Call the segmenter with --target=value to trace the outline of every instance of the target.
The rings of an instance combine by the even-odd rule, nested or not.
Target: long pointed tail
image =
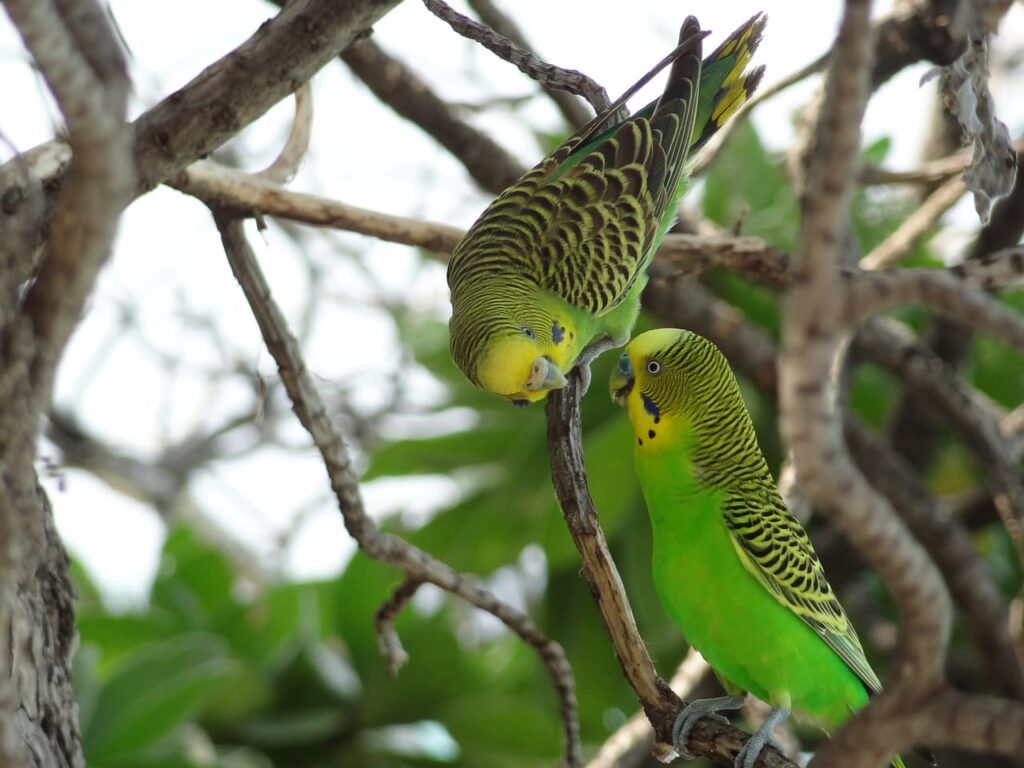
[[[764,65],[760,66],[749,72],[744,71],[761,40],[767,21],[766,14],[758,13],[737,29],[712,53],[704,60],[701,76],[696,119],[690,154],[704,145],[752,94],[760,83],[764,73]]]

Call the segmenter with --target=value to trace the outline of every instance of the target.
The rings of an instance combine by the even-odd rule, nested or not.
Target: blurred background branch
[[[667,753],[635,710],[638,695],[614,669],[607,636],[580,577],[580,557],[550,493],[543,412],[512,410],[469,387],[448,360],[442,263],[480,207],[590,114],[578,97],[544,89],[432,18],[418,2],[292,3],[242,43],[267,17],[265,6],[240,0],[174,51],[188,65],[146,64],[162,31],[118,1],[106,9],[133,50],[136,190],[115,259],[88,299],[94,308],[72,339],[36,463],[69,541],[102,540],[114,555],[73,564],[79,603],[75,687],[88,763],[263,768],[270,765],[549,765],[568,732],[553,716],[569,699],[549,683],[560,645],[578,676],[579,758],[599,766],[650,766]],[[863,145],[847,147],[859,168],[837,241],[836,296],[854,296],[847,319],[884,309],[852,330],[835,418],[854,464],[936,566],[954,605],[953,632],[942,675],[971,699],[947,694],[883,716],[879,745],[914,740],[1010,753],[1022,695],[1021,460],[1024,453],[1024,356],[997,339],[1019,339],[1022,199],[1018,182],[982,228],[954,185],[970,160],[934,82],[919,88],[920,61],[947,67],[965,53],[956,0],[897,0],[871,24],[870,98],[887,118]],[[773,471],[786,457],[778,431],[780,299],[799,279],[800,204],[785,176],[791,117],[808,99],[830,57],[806,42],[832,36],[837,2],[801,11],[767,3],[769,72],[794,74],[774,82],[699,160],[700,177],[653,267],[642,323],[689,327],[718,343],[736,370]],[[529,619],[534,646],[497,620],[386,564],[356,554],[292,405],[210,238],[206,204],[261,225],[249,238],[311,374],[305,390],[342,435],[372,526],[475,576],[463,585]],[[662,726],[678,703],[653,672],[701,667],[663,616],[650,584],[647,521],[634,479],[624,419],[600,394],[608,356],[598,361],[574,444],[585,456],[606,559],[624,588],[602,586],[614,622],[633,616],[627,637]],[[579,69],[610,85],[625,65],[601,69],[602,58],[634,62],[637,73],[673,44],[676,11],[635,7],[636,24],[603,20],[588,6],[531,10],[473,0],[462,8],[543,65],[535,50],[585,64]],[[0,253],[10,308],[43,267],[43,226],[70,180],[71,154],[52,106],[47,131],[0,168]],[[900,678],[897,613],[880,579],[816,504],[807,504],[807,529],[883,680]],[[1020,82],[1018,7],[996,2],[983,27],[1008,14],[987,52],[997,114]],[[89,578],[149,557],[129,604]],[[742,742],[742,731],[710,724],[695,731],[692,747],[725,756]],[[281,102],[326,64],[312,86],[317,116]],[[1007,766],[1008,761],[944,749],[942,766]],[[747,11],[693,8],[718,33]],[[715,681],[684,676],[679,695],[715,695]],[[33,473],[21,485],[35,521],[42,521]],[[815,750],[821,733],[797,725],[794,743]],[[926,137],[911,131],[930,112],[943,117]],[[1020,115],[1007,108],[1008,135],[1021,136]],[[809,168],[822,158],[807,128]],[[898,268],[869,271],[880,252]],[[891,95],[929,110],[893,109]],[[17,126],[16,110],[5,111],[4,136]]]

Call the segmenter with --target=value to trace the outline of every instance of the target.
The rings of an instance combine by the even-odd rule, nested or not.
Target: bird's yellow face
[[[652,450],[671,445],[681,432],[688,428],[688,420],[681,408],[682,393],[685,386],[683,372],[679,366],[677,352],[692,334],[678,329],[657,329],[640,335],[628,344],[611,376],[609,384],[610,395],[616,404],[627,409],[636,435],[638,449]]]
[[[535,331],[525,327],[518,333],[503,336],[493,340],[482,357],[476,371],[477,377],[482,388],[511,400],[514,404],[523,406],[544,399],[550,390],[564,387],[567,382],[563,371],[575,361],[567,341],[569,332],[559,324],[553,324],[554,333],[549,329]]]

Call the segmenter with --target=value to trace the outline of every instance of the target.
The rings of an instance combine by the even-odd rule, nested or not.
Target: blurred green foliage
[[[117,615],[105,610],[86,574],[77,569],[81,642],[74,672],[88,763],[95,768],[166,768],[294,766],[552,766],[561,748],[553,690],[533,651],[456,601],[425,592],[398,617],[397,628],[411,659],[395,680],[385,674],[373,628],[373,614],[400,581],[399,573],[357,554],[336,578],[317,582],[277,584],[249,590],[229,559],[183,525],[170,530],[146,610]],[[388,441],[373,450],[364,480],[441,474],[458,477],[465,494],[413,530],[392,521],[390,528],[458,569],[487,578],[499,571],[522,575],[516,565],[526,553],[542,554],[546,575],[527,606],[541,627],[563,645],[576,672],[583,740],[590,751],[600,744],[637,706],[608,644],[550,487],[543,408],[516,409],[469,386],[448,358],[446,326],[437,319],[405,313],[395,319],[418,364],[445,385],[448,395],[436,410],[469,409],[474,427],[436,436]],[[594,365],[593,387],[584,404],[586,458],[593,493],[641,631],[660,670],[667,677],[686,649],[660,610],[649,575],[650,533],[633,471],[630,427],[603,392],[615,355],[607,354]],[[798,224],[796,200],[779,165],[748,124],[740,128],[703,183],[703,214],[728,228],[746,211],[742,230],[790,251],[795,247]],[[1024,400],[1024,358],[989,340],[976,341],[964,373],[972,383],[1006,406]],[[914,202],[889,190],[872,190],[855,196],[855,239],[865,252],[895,229]],[[716,271],[701,278],[706,285],[774,335],[778,330],[777,299],[772,293],[731,273]],[[900,389],[884,372],[863,366],[852,381],[851,405],[869,424],[884,426]],[[936,490],[951,494],[975,486],[978,472],[948,437],[933,468]],[[979,545],[1009,593],[1020,588],[1021,570],[1001,528],[990,525],[979,534]],[[773,469],[780,460],[773,405],[751,387],[744,389]],[[889,144],[883,140],[865,150],[870,161],[882,161]],[[925,244],[912,255],[916,264],[934,263]],[[923,313],[909,309],[900,317],[919,326]],[[1024,309],[1021,295],[1007,299]]]

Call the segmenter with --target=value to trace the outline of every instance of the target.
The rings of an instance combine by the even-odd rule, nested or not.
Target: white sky
[[[210,324],[244,365],[273,378],[273,367],[224,259],[216,231],[204,206],[172,190],[160,189],[133,204],[124,217],[112,262],[103,274],[88,316],[72,341],[59,377],[57,399],[106,441],[144,456],[158,451],[166,441],[239,413],[249,399],[239,383],[212,389],[197,369],[221,366],[224,352],[188,316]],[[841,3],[739,0],[680,4],[640,0],[627,4],[589,0],[506,0],[501,7],[513,13],[541,55],[554,63],[583,70],[605,86],[613,99],[673,46],[682,17],[691,12],[712,32],[710,47],[754,12],[764,9],[771,20],[755,61],[766,64],[769,84],[815,58],[831,43]],[[305,246],[314,263],[332,266],[311,289],[291,240],[272,222],[269,232],[251,236],[279,301],[295,322],[312,296],[328,297],[306,350],[310,368],[327,389],[336,381],[354,388],[357,402],[373,403],[381,375],[400,363],[393,329],[378,303],[395,297],[446,315],[447,292],[441,267],[419,270],[411,249],[333,233],[310,236]],[[314,80],[314,132],[310,153],[292,187],[374,209],[468,226],[489,199],[472,186],[461,166],[416,128],[380,104],[340,63],[327,66]],[[276,538],[301,513],[303,524],[280,560],[264,564],[298,578],[335,573],[353,549],[326,491],[325,475],[313,452],[270,448],[242,459],[219,464],[192,484],[195,504],[262,559],[271,557]],[[135,0],[109,0],[131,50],[135,97],[132,114],[143,112],[249,36],[275,9],[256,0],[182,0],[171,5]],[[62,483],[47,478],[60,530],[69,547],[97,579],[113,605],[131,605],[146,595],[165,530],[154,512],[82,472],[66,471]],[[414,0],[408,0],[376,26],[375,39],[426,77],[445,99],[470,102],[536,91],[516,69],[458,37]],[[0,19],[0,161],[51,137],[54,113],[5,16]],[[917,84],[927,67],[921,64],[902,73],[879,92],[867,112],[866,141],[888,134],[895,141],[890,165],[912,168],[925,125],[931,89]],[[536,98],[515,117],[500,109],[473,119],[527,164],[539,157],[533,131],[557,129],[560,118],[546,98]],[[453,482],[434,480],[366,484],[364,489],[371,512],[420,511],[456,492]],[[288,129],[292,105],[285,102],[244,133],[236,147],[254,170],[274,157]],[[792,117],[814,88],[813,81],[794,88],[759,109],[754,119],[770,147],[783,149],[792,139]],[[996,82],[999,112],[1016,136],[1024,119],[1024,100],[1007,98]],[[1003,25],[1002,45],[1022,40],[1024,11],[1016,3]],[[119,317],[128,308],[137,316],[141,333],[123,334]],[[969,201],[954,213],[955,227],[974,227]],[[190,361],[176,368],[159,363],[151,348]],[[289,433],[292,446],[305,444],[297,427]],[[888,9],[892,2],[878,2],[876,15]]]

